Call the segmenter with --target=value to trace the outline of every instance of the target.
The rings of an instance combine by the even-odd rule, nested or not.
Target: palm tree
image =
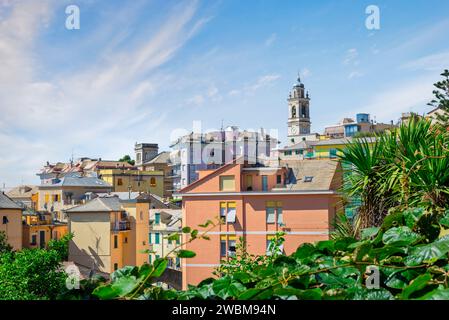
[[[379,226],[390,209],[396,207],[403,208],[421,206],[433,211],[437,211],[449,207],[449,133],[441,131],[428,120],[416,118],[412,118],[408,123],[404,123],[394,131],[384,133],[376,137],[374,142],[370,143],[366,138],[354,140],[342,151],[341,160],[351,171],[344,183],[343,192],[350,197],[359,197],[361,201],[356,216],[360,228]]]

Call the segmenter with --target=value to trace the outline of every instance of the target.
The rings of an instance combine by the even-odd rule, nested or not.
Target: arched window
[[[291,112],[292,118],[296,118],[296,107],[294,106],[292,106]]]
[[[150,185],[151,187],[155,187],[156,185],[156,179],[153,177],[151,177],[150,181]]]
[[[303,106],[301,108],[302,112],[301,110],[301,115],[304,119],[305,118],[307,117],[306,112],[306,108],[307,107]]]

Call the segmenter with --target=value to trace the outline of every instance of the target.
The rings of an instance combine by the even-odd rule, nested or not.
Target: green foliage
[[[73,239],[74,234],[70,233],[65,235],[58,240],[50,240],[48,244],[48,250],[53,250],[57,252],[59,256],[59,260],[62,261],[66,261],[68,260],[69,248],[69,243],[71,239]]]
[[[65,285],[66,274],[61,271],[60,255],[56,250],[34,249],[24,249],[24,250],[12,253],[5,253],[0,256],[0,299],[3,300],[55,299],[58,294],[62,291]]]
[[[449,128],[449,70],[446,69],[441,75],[443,79],[434,84],[435,90],[433,91],[434,99],[428,104],[434,108],[440,108],[441,111],[444,111],[440,114],[438,114],[437,119],[440,123],[444,129]]]
[[[449,202],[449,149],[449,132],[443,132],[436,126],[432,126],[430,121],[414,117],[407,124],[403,124],[396,130],[379,135],[374,143],[370,143],[365,139],[355,140],[344,149],[341,156],[342,161],[348,169],[348,174],[344,184],[343,191],[350,197],[361,199],[361,204],[357,211],[356,219],[361,229],[379,226],[387,215],[390,208],[403,208],[418,207],[442,212]]]
[[[443,213],[417,208],[403,210],[392,210],[380,226],[362,230],[360,239],[351,236],[322,241],[313,244],[305,243],[289,256],[279,253],[279,247],[283,240],[281,233],[272,240],[271,255],[259,257],[247,253],[244,240],[240,239],[237,245],[237,254],[215,271],[216,278],[207,278],[196,286],[191,286],[185,291],[166,290],[154,284],[163,273],[168,264],[165,258],[156,260],[151,266],[147,264],[141,267],[126,267],[113,273],[111,282],[101,282],[93,291],[93,296],[102,299],[127,299],[184,300],[197,299],[230,300],[290,299],[309,300],[345,300],[442,299],[449,299],[449,287],[448,283],[449,271],[449,235],[446,235],[449,210]],[[367,267],[376,266],[380,272],[379,287],[371,289],[367,285]],[[84,293],[84,297],[89,297],[89,293]],[[430,233],[428,224],[432,226]]]
[[[126,162],[133,166],[135,165],[135,161],[131,159],[132,158],[128,155],[126,155],[124,156],[117,161],[124,162]]]
[[[285,233],[279,232],[270,241],[267,254],[265,255],[255,255],[248,253],[246,249],[247,247],[245,239],[241,236],[238,242],[236,242],[236,253],[234,256],[230,256],[227,261],[222,261],[222,263],[214,272],[215,275],[221,277],[221,276],[230,275],[237,273],[243,273],[258,267],[265,267],[271,265],[278,256],[283,255],[280,249],[284,241],[283,234]]]
[[[0,255],[2,254],[11,252],[13,248],[12,247],[7,241],[7,236],[5,232],[4,231],[0,231]]]

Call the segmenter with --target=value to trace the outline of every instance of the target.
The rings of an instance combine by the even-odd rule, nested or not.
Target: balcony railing
[[[124,231],[129,230],[131,229],[130,222],[128,221],[116,221],[111,223],[111,230],[114,231]]]

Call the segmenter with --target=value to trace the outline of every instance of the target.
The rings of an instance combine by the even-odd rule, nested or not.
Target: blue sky
[[[261,127],[279,130],[280,141],[285,141],[287,113],[286,98],[299,72],[311,96],[312,131],[320,132],[328,125],[337,123],[344,117],[353,117],[356,112],[368,112],[379,121],[398,120],[401,112],[412,111],[423,113],[430,109],[426,104],[431,98],[432,84],[437,81],[443,68],[449,68],[449,2],[444,0],[391,1],[292,1],[246,1],[236,0],[180,1],[0,0],[0,184],[5,183],[7,188],[20,183],[37,183],[36,173],[45,162],[67,161],[72,155],[116,159],[125,154],[133,154],[134,142],[158,142],[162,150],[167,149],[173,136],[192,129],[192,121],[201,121],[203,129],[219,128],[222,124],[257,129]],[[65,8],[71,4],[79,5],[81,17],[81,30],[67,30]],[[365,26],[365,8],[372,3],[380,8],[380,30],[368,30]]]

